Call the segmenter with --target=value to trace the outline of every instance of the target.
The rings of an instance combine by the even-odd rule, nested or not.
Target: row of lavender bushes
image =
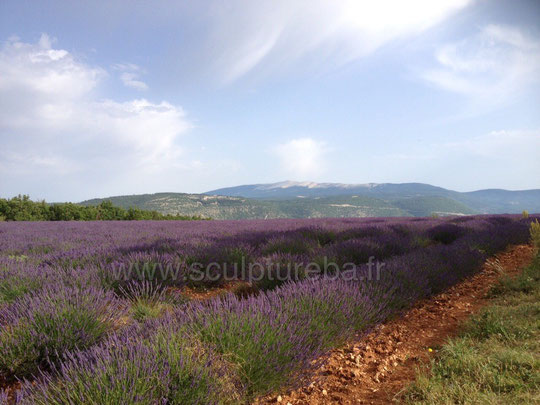
[[[0,372],[4,379],[29,379],[18,393],[17,404],[90,404],[112,403],[133,404],[244,403],[256,396],[301,381],[300,371],[313,366],[313,361],[355,333],[366,331],[389,316],[397,314],[419,299],[441,291],[476,271],[485,258],[510,244],[527,242],[529,220],[510,216],[491,216],[442,219],[267,221],[234,222],[117,224],[1,224],[0,237],[3,242],[0,261]],[[349,281],[328,277],[289,281],[279,286],[261,285],[260,293],[244,298],[231,294],[206,301],[183,302],[159,287],[170,280],[130,281],[120,286],[109,277],[111,265],[136,260],[153,263],[225,261],[232,264],[242,255],[250,260],[308,262],[326,256],[339,263],[351,261],[362,263],[372,255],[386,262],[379,281]],[[356,272],[364,274],[366,266],[358,266]],[[182,288],[185,280],[173,280]]]

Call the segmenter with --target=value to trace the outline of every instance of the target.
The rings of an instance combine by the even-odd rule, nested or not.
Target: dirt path
[[[290,392],[258,399],[255,404],[281,403],[286,404],[390,404],[404,387],[415,378],[417,366],[429,360],[448,337],[455,334],[461,322],[486,304],[485,294],[501,275],[501,270],[511,276],[518,274],[522,268],[531,262],[533,255],[532,247],[525,245],[512,247],[486,262],[481,272],[441,294],[420,302],[403,316],[381,325],[366,336],[342,348],[332,351],[321,367],[314,371],[311,384]]]

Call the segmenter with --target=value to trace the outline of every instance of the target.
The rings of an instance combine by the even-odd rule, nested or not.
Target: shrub
[[[530,237],[533,244],[537,249],[540,249],[540,224],[537,219],[533,222],[531,222],[530,227]]]
[[[305,275],[305,271],[304,267],[308,257],[300,255],[275,253],[271,255],[262,263],[260,267],[254,266],[252,277],[253,284],[260,290],[264,291],[271,290],[291,280],[296,281],[303,279]]]
[[[4,199],[0,198],[0,221],[6,220],[15,221],[64,221],[81,220],[85,221],[96,220],[194,220],[203,218],[178,215],[162,214],[155,211],[148,211],[132,208],[128,210],[115,206],[109,201],[104,201],[96,206],[86,206],[72,203],[50,204],[46,204],[45,201],[31,201],[29,195],[20,195],[9,199]]]
[[[225,297],[202,303],[192,303],[177,314],[201,342],[215,348],[218,352],[238,365],[240,376],[246,385],[248,398],[268,392],[301,377],[294,373],[309,365],[312,360],[341,341],[384,317],[384,310],[379,309],[382,303],[373,303],[359,284],[340,280],[322,279],[316,280],[308,279],[297,283],[288,283],[270,292],[240,300],[232,294]]]
[[[113,336],[107,342],[86,351],[81,351],[70,354],[60,370],[56,370],[60,378],[53,374],[46,375],[35,387],[28,383],[24,386],[18,404],[52,405],[69,404],[77,405],[92,404],[202,404],[206,403],[219,404],[236,404],[241,402],[242,387],[235,375],[235,370],[227,363],[213,353],[209,347],[204,347],[192,337],[183,333],[180,325],[165,322],[166,325],[155,323],[146,326],[147,331],[136,328],[118,336]],[[134,341],[133,336],[140,336]]]
[[[121,317],[124,310],[113,294],[96,288],[81,289],[59,285],[45,287],[38,292],[29,294],[0,310],[0,321],[4,326],[0,339],[0,372],[8,377],[26,378],[36,373],[41,369],[55,363],[68,351],[93,345],[106,335],[114,326],[113,317]]]
[[[102,285],[106,288],[111,288],[119,293],[135,281],[139,282],[146,281],[156,284],[175,286],[182,286],[185,282],[185,267],[178,256],[170,253],[164,253],[157,251],[133,251],[109,263],[101,264],[100,274],[102,281]]]
[[[529,212],[527,210],[523,210],[522,214],[522,218],[524,219],[528,219],[529,217]]]
[[[9,303],[22,296],[34,289],[39,285],[39,280],[25,279],[18,279],[11,282],[4,282],[7,280],[3,280],[0,283],[0,304],[5,302]]]
[[[53,278],[58,279],[57,271],[47,266],[36,266],[26,255],[18,254],[16,255],[10,255],[4,258],[0,257],[0,304],[9,303],[26,294],[32,291],[36,291]]]
[[[444,244],[450,244],[455,241],[465,233],[465,229],[455,224],[447,223],[443,223],[445,224],[438,225],[428,230],[428,236],[434,241]]]
[[[268,255],[276,253],[293,254],[304,254],[312,252],[313,247],[309,240],[298,238],[275,237],[270,239],[267,243],[262,249],[262,255]]]
[[[338,240],[342,240],[357,239],[369,237],[375,237],[385,233],[384,228],[376,226],[361,226],[363,227],[354,228],[345,230],[339,233],[337,237]]]
[[[514,219],[508,216],[505,216],[502,215],[498,216],[491,216],[487,218],[487,221],[495,225],[507,225],[514,221]]]
[[[347,240],[332,246],[332,250],[329,250],[330,256],[336,257],[338,264],[343,265],[346,263],[362,264],[367,262],[371,256],[376,257],[380,247],[377,243],[367,239],[349,239]]]
[[[0,278],[0,304],[5,303],[9,303],[33,290],[39,289],[43,281],[37,278],[33,278],[22,276],[18,277],[10,277]]]
[[[298,232],[302,237],[315,240],[319,246],[324,246],[329,244],[335,241],[337,237],[336,232],[322,228],[318,227],[316,228],[307,228],[299,230]]]
[[[417,236],[413,238],[413,246],[419,247],[421,248],[425,248],[433,244],[435,242],[431,239],[426,237],[421,236]]]

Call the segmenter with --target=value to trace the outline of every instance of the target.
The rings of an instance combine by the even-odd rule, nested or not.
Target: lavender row
[[[102,286],[117,289],[128,272],[131,278],[141,278],[139,270],[146,266],[152,273],[144,271],[143,278],[153,278],[181,288],[189,281],[196,286],[208,287],[219,286],[234,267],[241,264],[308,263],[322,264],[325,260],[342,266],[347,263],[362,264],[372,255],[379,261],[433,244],[447,244],[469,233],[487,232],[494,233],[499,221],[513,221],[511,216],[493,217],[467,217],[448,220],[432,219],[365,219],[240,221],[166,223],[161,222],[131,223],[76,223],[58,224],[42,223],[29,225],[21,223],[0,224],[0,234],[3,244],[0,254],[0,265],[10,270],[22,264],[26,267],[25,271],[15,270],[22,279],[35,279],[36,273],[50,274],[61,277],[62,272],[79,269],[80,277],[98,277]],[[5,287],[18,277],[3,273],[0,277],[0,302],[15,298],[42,284]],[[205,268],[215,263],[220,266],[202,277],[190,277],[189,268],[195,263]]]
[[[4,307],[2,325],[6,326],[0,337],[9,335],[23,319],[35,319],[32,308],[38,313],[54,314],[39,297],[51,297],[50,272],[55,268],[62,276],[59,285],[66,287],[67,293],[53,292],[70,296],[69,289],[89,285],[85,293],[104,301],[120,315],[125,309],[122,300],[128,299],[164,301],[163,290],[154,290],[155,285],[128,291],[122,298],[103,290],[103,273],[110,261],[132,255],[166,257],[176,251],[204,254],[211,260],[228,251],[231,246],[241,246],[256,256],[310,258],[322,252],[332,252],[338,260],[354,255],[361,259],[373,249],[385,257],[385,267],[379,278],[368,283],[326,277],[287,283],[268,292],[242,299],[233,295],[204,302],[187,303],[161,318],[130,326],[112,335],[106,329],[97,338],[85,339],[74,345],[57,344],[56,358],[50,358],[54,344],[46,349],[38,365],[45,373],[37,385],[28,384],[19,395],[19,403],[241,403],[252,397],[299,380],[300,370],[312,365],[312,361],[356,332],[369,330],[375,324],[408,307],[416,300],[442,290],[475,272],[486,257],[512,243],[526,242],[528,221],[508,216],[491,217],[416,221],[397,220],[389,221],[336,220],[316,221],[308,225],[305,221],[267,221],[266,228],[254,223],[215,223],[214,228],[194,225],[195,230],[183,226],[192,239],[186,239],[173,227],[149,225],[150,231],[139,227],[140,235],[126,235],[111,227],[99,227],[79,236],[81,241],[95,241],[87,246],[75,243],[66,248],[33,254],[37,242],[43,244],[46,240],[20,232],[19,239],[10,241],[10,258],[4,261],[6,277],[13,277],[14,262],[22,273],[43,272],[42,283]],[[57,313],[64,314],[69,299],[59,299]],[[74,304],[74,308],[88,307],[91,313],[93,306],[83,301]],[[44,334],[35,342],[48,341],[58,342]],[[367,272],[366,267],[359,265],[354,270],[360,273]],[[74,238],[74,231],[81,228],[75,227],[67,233]],[[311,248],[302,252],[288,250],[297,249]],[[59,323],[70,319],[53,318]],[[95,243],[98,236],[103,243]]]

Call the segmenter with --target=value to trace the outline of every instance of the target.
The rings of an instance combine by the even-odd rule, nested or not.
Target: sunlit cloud
[[[71,174],[75,171],[107,174],[108,177],[121,178],[127,174],[133,184],[149,173],[161,173],[174,177],[174,169],[183,166],[179,163],[182,158],[186,160],[178,141],[192,126],[183,109],[165,101],[155,103],[145,99],[137,99],[121,102],[111,99],[102,99],[96,96],[96,91],[103,77],[107,76],[105,69],[87,65],[76,58],[68,51],[54,48],[52,39],[43,34],[37,44],[24,43],[14,37],[5,43],[0,52],[0,135],[2,139],[0,154],[3,169],[20,173],[22,166],[26,172],[50,171],[56,173]]]
[[[423,76],[427,81],[442,89],[469,97],[472,102],[485,105],[494,105],[512,101],[518,96],[530,85],[540,82],[540,40],[529,36],[517,28],[497,25],[487,25],[476,35],[458,42],[444,45],[437,50],[435,56],[438,66],[425,72]]]
[[[275,0],[259,2],[233,1],[225,3],[215,2],[208,13],[209,25],[212,29],[207,45],[215,73],[227,84],[256,71],[262,75],[268,75],[301,65],[302,69],[317,69],[339,66],[367,55],[390,41],[419,33],[437,24],[455,12],[470,4],[471,0],[444,0],[440,1],[420,0],[403,1],[397,0],[368,1],[352,0],[306,0],[296,1]]]
[[[281,169],[289,178],[296,179],[314,179],[325,171],[326,165],[325,159],[328,148],[325,142],[312,139],[304,136],[304,138],[293,139],[282,144],[277,145],[273,151],[279,160]]]

